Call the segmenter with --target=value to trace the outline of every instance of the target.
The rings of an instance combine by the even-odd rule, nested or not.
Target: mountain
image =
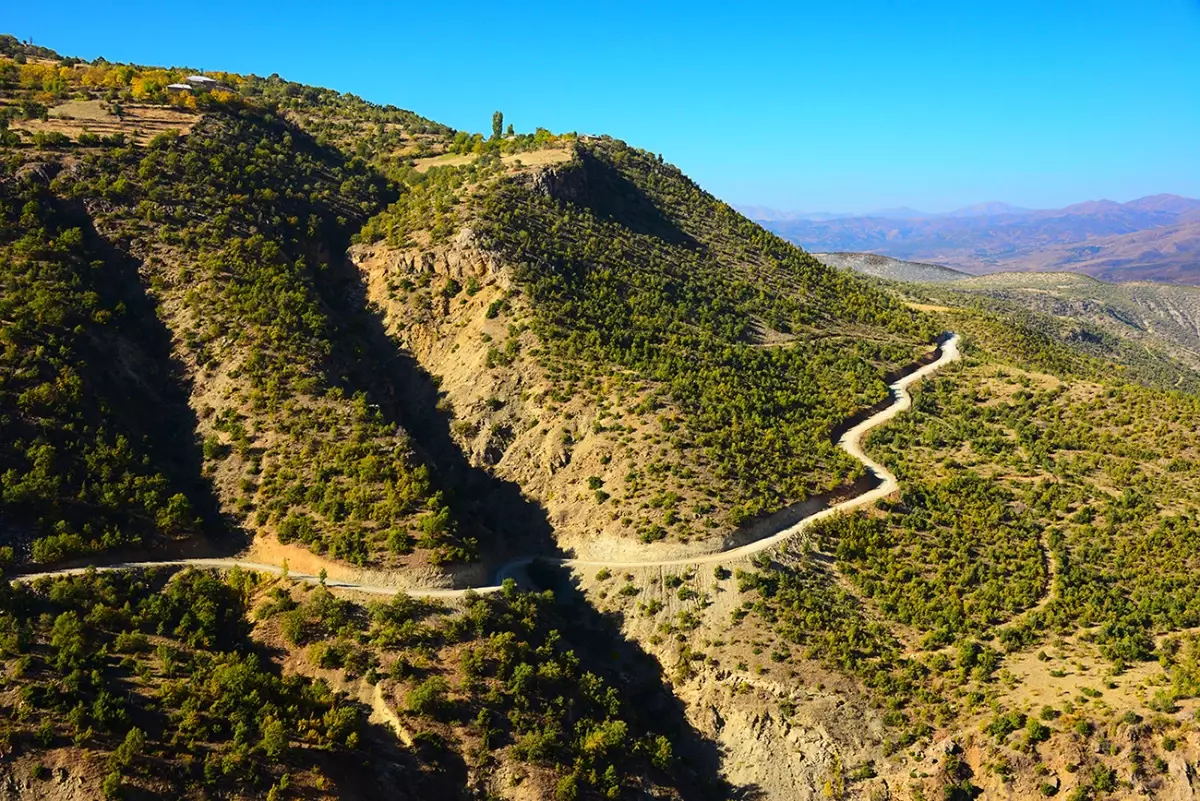
[[[899,219],[921,219],[993,216],[1008,214],[1028,213],[1032,211],[997,201],[972,205],[942,213],[929,213],[906,207],[883,208],[860,216],[868,218]],[[755,220],[775,222],[783,222],[795,220],[814,221],[824,221],[850,218],[857,215],[822,212],[803,212],[783,211],[762,206],[746,205],[738,205],[736,210]],[[1165,198],[1171,198],[1176,196],[1154,196]],[[1155,198],[1146,198],[1149,202]]]
[[[1095,237],[1078,244],[1061,244],[1048,247],[1021,260],[1019,269],[1040,272],[1063,270],[1077,271],[1108,281],[1156,281],[1186,284],[1200,284],[1200,220],[1158,227],[1105,237]]]
[[[1197,212],[1200,212],[1200,200],[1191,199],[1169,194],[1159,194],[1141,198],[1130,202],[1124,205],[1148,212],[1155,212],[1180,215],[1190,215],[1194,218]]]
[[[417,113],[282,79],[153,67],[71,59],[0,36],[0,712],[0,781],[8,798],[691,799],[1191,797],[1200,750],[1193,719],[1200,688],[1199,371],[1195,288],[1103,282],[1076,274],[966,277],[944,266],[852,253],[810,254],[745,218],[661,157],[607,136],[505,132],[501,114],[489,135],[453,130]],[[883,231],[948,225],[985,233],[1035,218],[1049,247],[1083,230],[1114,238],[1194,223],[1188,200],[1163,197],[1082,209],[873,223]]]
[[[782,211],[762,206],[737,205],[734,209],[751,219],[782,222],[794,220],[801,220],[818,221],[843,218],[850,215],[837,213],[823,212],[806,212]]]
[[[939,215],[925,213],[912,208],[902,207],[885,208],[873,211],[865,216],[881,219],[914,220],[934,218]]]
[[[1032,213],[1032,210],[1014,206],[1003,202],[993,201],[966,206],[937,216],[954,218],[973,217],[992,217],[1004,215]]]
[[[1200,212],[1200,201],[1169,195],[1157,195],[1122,204],[1106,201],[1083,203],[1056,210],[1031,211],[984,203],[984,215],[966,210],[935,218],[886,219],[879,217],[854,217],[835,220],[766,222],[766,226],[804,247],[822,251],[865,251],[900,259],[935,263],[973,273],[1007,270],[1072,270],[1105,277],[1110,280],[1162,280],[1195,284],[1196,247],[1195,215]]]
[[[660,158],[611,139],[537,132],[487,138],[330,90],[220,71],[180,89],[192,71],[62,59],[14,44],[0,64],[4,177],[0,185],[0,551],[5,571],[53,574],[0,589],[0,650],[21,660],[21,690],[0,694],[4,742],[22,744],[5,775],[78,777],[81,797],[176,794],[200,782],[214,794],[380,796],[385,785],[401,797],[484,797],[517,784],[532,797],[649,793],[658,797],[723,797],[712,746],[681,713],[656,661],[564,581],[556,598],[510,587],[485,599],[460,592],[452,610],[400,594],[392,604],[333,594],[325,583],[367,585],[379,593],[487,585],[499,566],[529,553],[653,554],[749,539],[775,516],[856,492],[862,467],[835,444],[843,421],[887,399],[887,377],[925,351],[938,330],[931,319],[857,276],[830,268],[736,213]],[[318,576],[316,587],[255,572],[181,571],[174,559],[215,555]],[[163,563],[163,569],[70,577],[53,569],[137,559]],[[676,599],[700,610],[699,594]]]

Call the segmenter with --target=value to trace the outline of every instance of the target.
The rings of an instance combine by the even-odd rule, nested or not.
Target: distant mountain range
[[[1028,210],[992,201],[937,215],[906,209],[881,210],[869,216],[836,217],[814,214],[789,217],[777,212],[756,218],[766,227],[813,252],[868,252],[903,260],[937,264],[977,274],[1001,271],[1063,271],[1080,272],[1111,281],[1148,280],[1193,284],[1200,284],[1200,200],[1162,193],[1121,204],[1107,200],[1091,201],[1053,210]],[[769,210],[745,209],[743,213],[760,212]]]
[[[805,212],[783,211],[764,206],[744,205],[736,207],[741,213],[757,221],[783,222],[800,221],[825,221],[860,218],[911,220],[920,220],[946,218],[958,218],[995,215],[1009,213],[1025,213],[1031,210],[998,201],[992,201],[972,205],[946,212],[936,213],[923,212],[909,207],[886,208],[859,215],[848,213],[824,212]]]

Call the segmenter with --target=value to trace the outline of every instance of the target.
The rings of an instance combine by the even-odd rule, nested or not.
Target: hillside
[[[731,209],[662,158],[609,137],[506,129],[498,112],[489,135],[453,130],[408,111],[285,80],[216,72],[181,90],[192,71],[68,59],[0,37],[0,569],[0,782],[12,799],[179,798],[838,799],[1191,797],[1200,756],[1196,524],[1200,356],[1191,287],[1106,283],[1074,274],[965,276],[935,265],[851,254],[810,255]],[[1182,201],[1162,198],[1069,211],[1117,221],[1177,217]]]
[[[575,546],[570,537],[594,536],[597,509],[611,518],[611,548],[638,548],[658,540],[714,548],[760,518],[824,493],[848,493],[862,469],[830,444],[835,425],[885,397],[885,376],[926,348],[931,322],[866,283],[829,269],[738,216],[663,162],[616,142],[550,134],[464,135],[404,111],[277,79],[214,73],[217,89],[167,90],[189,71],[72,61],[18,48],[0,66],[5,133],[3,323],[3,539],[14,567],[237,551],[333,576],[369,575],[394,587],[479,581],[508,554]],[[365,757],[359,692],[389,693],[377,708],[405,708],[437,733],[403,737],[382,762],[416,788],[429,770],[458,788],[523,784],[533,793],[614,792],[637,785],[670,791],[686,762],[672,757],[659,723],[694,766],[682,789],[717,785],[709,748],[675,712],[655,670],[620,679],[645,656],[565,587],[562,623],[530,593],[509,594],[531,629],[510,642],[562,665],[523,689],[519,708],[505,710],[457,666],[470,629],[492,641],[504,632],[448,609],[448,633],[388,635],[372,657],[345,625],[368,611],[316,609],[336,622],[306,624],[247,681],[272,683],[272,700],[243,725],[204,723],[190,741],[170,740],[151,702],[179,671],[165,654],[186,652],[183,672],[196,677],[277,640],[257,625],[222,645],[153,610],[194,577],[146,585],[73,578],[23,589],[5,600],[6,658],[20,661],[8,705],[25,709],[83,710],[67,728],[12,726],[5,735],[37,782],[50,765],[88,792],[163,791],[195,782],[199,743],[223,762],[201,771],[210,788],[237,781],[248,795],[283,794],[291,782],[306,793],[352,795],[345,766]],[[555,700],[554,681],[620,681],[657,719],[623,720],[601,684],[595,714]],[[233,622],[252,619],[260,590],[236,576],[177,602]],[[338,733],[306,741],[313,723],[276,714],[298,693],[324,698],[314,716],[348,716]],[[86,610],[71,599],[96,593],[133,612],[114,615],[95,605],[92,629],[65,657],[68,633]],[[53,669],[79,668],[93,678],[42,697]],[[335,757],[274,771],[292,744]],[[136,686],[124,711],[100,712],[116,681]],[[74,743],[103,755],[78,771],[66,754]],[[528,681],[510,656],[501,657],[500,681]],[[417,646],[421,654],[393,668],[385,652]],[[521,434],[544,454],[507,453]],[[270,603],[290,610],[285,580]],[[379,275],[370,258],[405,268]],[[267,756],[267,772],[236,767]],[[475,327],[471,343],[445,328]],[[317,676],[312,689],[291,676]]]
[[[1053,210],[1025,210],[999,206],[942,215],[884,215],[827,219],[765,220],[763,225],[805,248],[820,251],[862,251],[899,259],[937,264],[976,274],[1000,271],[1068,271],[1085,273],[1111,281],[1160,281],[1188,284],[1196,283],[1199,200],[1160,194],[1120,204],[1109,201],[1088,202]]]
[[[523,335],[532,351],[547,352],[514,372],[549,376],[551,397],[572,392],[574,370],[589,384],[618,367],[628,381],[656,457],[615,463],[600,480],[637,485],[645,468],[681,479],[650,491],[662,513],[620,522],[648,540],[666,537],[673,522],[741,522],[849,484],[856,470],[829,445],[827,433],[843,418],[883,398],[883,375],[908,360],[933,330],[900,304],[759,231],[672,171],[623,146],[539,135],[496,142],[493,153],[464,154],[482,143],[449,134],[405,111],[360,109],[359,101],[223,76],[233,88],[200,95],[163,96],[170,74],[152,70],[130,78],[133,92],[193,113],[188,132],[164,131],[142,145],[92,141],[86,131],[47,150],[42,130],[27,133],[33,147],[14,156],[29,181],[83,205],[84,222],[136,267],[171,341],[200,440],[203,466],[227,522],[270,545],[296,543],[360,567],[436,566],[475,559],[478,547],[503,552],[513,504],[478,485],[477,464],[465,464],[453,443],[428,431],[440,403],[420,363],[382,373],[371,362],[400,365],[403,358],[364,302],[363,278],[343,256],[352,237],[400,252],[420,248],[420,269],[466,237],[511,279],[529,311],[505,313],[504,351],[488,360],[503,369],[516,361]],[[119,68],[75,66],[65,87],[91,97]],[[701,347],[712,355],[710,371],[682,369]],[[697,229],[704,206],[722,214],[713,230]],[[433,288],[447,306],[456,291],[444,275]],[[575,273],[538,273],[541,265],[573,261]],[[576,216],[560,203],[573,191],[585,202]],[[371,165],[322,141],[374,155]],[[821,383],[833,374],[855,377],[848,387]],[[713,500],[699,499],[698,483],[717,484]],[[768,438],[759,429],[788,420],[793,424]],[[455,489],[482,502],[454,506]],[[562,168],[539,169],[523,162],[565,161]],[[105,547],[86,536],[74,553]],[[706,510],[682,516],[682,503],[700,503]],[[406,419],[422,430],[416,442],[405,430]],[[78,161],[63,172],[58,165],[67,154]],[[49,69],[27,62],[22,75]],[[729,394],[734,379],[755,378]],[[621,171],[622,158],[642,159]],[[613,250],[591,253],[603,241]]]
[[[969,274],[934,264],[906,261],[868,253],[813,253],[814,258],[831,267],[847,269],[877,278],[888,280],[910,282],[937,283],[967,278]]]
[[[1193,287],[1143,282],[1111,283],[1072,273],[997,273],[968,279],[954,284],[954,291],[989,298],[1007,306],[1028,309],[1042,315],[1083,326],[1117,339],[1137,343],[1143,348],[1155,350],[1195,369],[1200,367],[1200,290]]]
[[[1084,243],[1053,246],[1013,264],[1021,270],[1035,271],[1069,270],[1088,274],[1106,281],[1153,281],[1183,284],[1199,283],[1200,259],[1200,219],[1192,212],[1190,221],[1122,234],[1088,239]]]
[[[37,52],[0,62],[6,120],[0,382],[2,513],[5,568],[140,556],[238,552],[334,575],[370,572],[394,586],[470,580],[489,569],[479,558],[542,544],[516,514],[532,505],[454,453],[432,379],[388,338],[346,253],[352,236],[393,201],[438,191],[429,162],[466,154],[470,172],[483,136],[460,135],[407,112],[280,80],[217,74],[225,88],[173,97],[163,88],[188,72],[53,60]],[[622,685],[692,759],[704,751],[668,704],[656,671],[633,671],[639,653],[564,595],[553,613],[534,592],[508,596],[522,611],[497,627],[460,607],[446,610],[448,634],[417,630],[409,608],[371,614],[389,628],[375,656],[358,648],[369,612],[362,603],[330,610],[328,594],[292,635],[250,628],[258,591],[234,577],[228,590],[218,576],[208,599],[184,595],[176,612],[160,609],[179,581],[126,588],[87,578],[34,586],[4,597],[5,663],[6,748],[22,755],[5,772],[35,798],[49,780],[64,797],[116,797],[125,792],[236,793],[246,797],[377,797],[377,782],[410,788],[408,797],[452,797],[520,784],[528,794],[613,791],[635,785],[671,794],[680,763],[642,720],[622,719],[608,682],[630,670]],[[179,739],[156,705],[179,674],[205,682],[217,682],[187,706],[218,709],[218,719],[188,719],[195,732]],[[456,671],[465,642],[483,637],[477,669],[521,690],[519,704],[505,709],[478,680]],[[411,707],[414,721],[400,739],[363,726],[371,705],[387,716]],[[101,137],[72,113],[79,103],[100,104],[119,122]],[[543,145],[540,133],[492,143],[498,161]],[[595,709],[562,700],[561,683],[595,687]],[[191,633],[213,616],[240,639],[220,643]],[[145,116],[170,112],[187,123],[142,137]],[[224,680],[262,688],[233,710]],[[441,211],[422,208],[415,215],[423,236],[438,233]],[[350,620],[364,626],[344,644],[329,642]],[[88,628],[65,656],[68,632],[86,617]],[[292,609],[285,580],[271,603]],[[700,774],[679,785],[694,788],[718,781]],[[91,676],[59,688],[55,675]],[[87,601],[94,593],[111,600],[112,608]],[[378,661],[392,674],[384,692]],[[66,728],[44,721],[51,709]],[[504,667],[492,667],[491,643]]]
[[[516,483],[544,504],[559,543],[581,554],[641,552],[644,544],[699,541],[698,548],[716,549],[725,539],[750,536],[757,519],[827,493],[846,492],[858,468],[832,447],[829,434],[842,419],[884,398],[884,374],[907,361],[933,332],[927,321],[878,291],[822,264],[762,231],[699,189],[673,168],[611,139],[590,139],[569,144],[560,163],[535,173],[503,171],[489,184],[467,188],[487,167],[462,180],[472,202],[459,204],[461,215],[438,236],[397,232],[410,212],[405,200],[368,225],[352,253],[367,277],[369,297],[385,309],[390,332],[436,375],[454,416],[453,435],[475,464]]]

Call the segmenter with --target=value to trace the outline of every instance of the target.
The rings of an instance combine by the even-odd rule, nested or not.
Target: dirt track
[[[505,578],[513,577],[534,562],[568,567],[624,569],[644,567],[679,567],[736,562],[773,547],[794,536],[817,521],[836,514],[868,505],[897,491],[899,487],[896,476],[862,452],[862,438],[867,433],[911,407],[912,400],[907,387],[959,358],[958,335],[953,333],[941,346],[938,359],[898,379],[890,385],[893,403],[850,428],[841,438],[838,443],[848,454],[861,462],[880,481],[877,486],[858,495],[819,511],[767,537],[727,550],[674,559],[643,561],[600,561],[548,558],[532,555],[513,560],[500,567],[492,584],[467,589],[419,588],[399,588],[325,579],[326,586],[379,595],[394,595],[400,592],[416,597],[449,599],[462,597],[471,592],[483,594],[499,591]],[[75,568],[18,576],[15,581],[31,581],[37,578],[84,574],[90,569],[101,571],[139,569],[168,566],[186,566],[215,569],[241,569],[280,575],[285,571],[279,566],[234,558],[222,559],[201,559],[125,562],[91,568]],[[310,583],[322,582],[319,576],[288,571],[289,578]]]

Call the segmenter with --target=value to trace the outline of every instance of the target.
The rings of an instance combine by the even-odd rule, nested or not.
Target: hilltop
[[[6,434],[0,455],[5,565],[18,568],[237,551],[331,576],[370,575],[393,586],[476,584],[508,556],[598,543],[609,551],[648,546],[713,548],[771,514],[822,495],[851,492],[862,468],[832,446],[834,427],[885,397],[885,377],[924,349],[935,330],[930,320],[862,281],[830,269],[736,214],[658,158],[610,139],[505,131],[499,118],[490,136],[455,131],[407,111],[279,79],[217,73],[63,59],[9,43],[0,70],[4,146],[1,405]],[[79,792],[180,788],[200,779],[214,789],[236,782],[276,798],[293,781],[306,792],[350,794],[353,776],[339,769],[378,745],[381,769],[412,786],[494,786],[506,775],[530,788],[614,792],[636,785],[689,794],[719,781],[702,739],[675,713],[654,669],[623,683],[659,721],[633,714],[604,687],[645,657],[579,598],[560,623],[537,594],[509,592],[495,612],[521,608],[524,622],[487,623],[494,605],[388,612],[319,592],[307,601],[288,585],[195,577],[55,580],[6,596],[5,625],[25,632],[5,653],[24,660],[23,697],[5,696],[7,707],[80,712],[69,724],[5,729],[39,782],[49,747],[93,749]],[[235,724],[202,723],[190,744],[169,740],[149,701],[180,672],[203,676],[215,659],[239,663],[267,641],[279,654],[244,670],[274,699],[235,713]],[[524,662],[492,650],[499,635],[520,653],[561,661],[561,680],[596,685],[596,709],[563,702],[550,676],[523,690],[518,714],[456,668],[463,648],[477,648],[483,675],[521,676]],[[367,727],[357,698],[374,691],[375,705],[439,733],[389,743]],[[164,596],[183,609],[210,609],[239,632],[225,642],[157,610]],[[112,616],[64,652],[82,614],[76,592],[135,611]],[[37,695],[55,669],[93,670],[92,678],[49,696]],[[280,715],[301,697],[322,699],[308,711],[333,728],[318,736],[311,717]],[[120,712],[94,712],[122,681],[134,688]],[[287,762],[291,771],[241,769],[252,753]],[[298,763],[294,746],[351,757]],[[195,762],[197,744],[225,760],[218,769]],[[410,630],[427,615],[447,615],[444,629]],[[283,632],[254,622],[289,612]],[[407,623],[406,635],[378,634],[375,627]],[[162,662],[140,658],[152,644]],[[673,758],[664,730],[684,753]]]
[[[1194,791],[1200,609],[1195,528],[1200,452],[1194,299],[1190,287],[1104,283],[1073,274],[967,277],[935,265],[844,254],[812,255],[751,222],[658,156],[607,136],[512,131],[498,111],[486,133],[459,132],[413,112],[278,78],[76,60],[0,39],[0,549],[8,582],[0,583],[0,776],[14,798],[220,797],[247,798],[899,798],[1185,796]],[[277,572],[172,565],[63,575],[56,568],[194,556],[242,557]],[[947,331],[962,360],[939,359],[896,401],[887,387],[935,354]],[[871,421],[864,451],[898,479],[884,485],[838,440]],[[1177,202],[1162,197],[1132,210],[1099,205],[1076,215],[1177,215]],[[847,498],[862,501],[845,514],[810,516]],[[751,556],[735,548],[780,534]]]

